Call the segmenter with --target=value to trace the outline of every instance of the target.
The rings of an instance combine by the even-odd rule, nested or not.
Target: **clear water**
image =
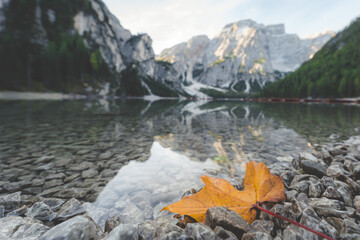
[[[83,204],[100,224],[110,215],[118,214],[128,222],[139,222],[156,217],[162,207],[180,198],[186,190],[202,187],[199,178],[202,174],[221,175],[218,169],[225,168],[228,176],[242,176],[247,161],[263,161],[267,164],[290,161],[292,155],[334,141],[344,140],[353,135],[358,135],[360,127],[360,107],[352,105],[257,103],[222,101],[198,102],[161,100],[154,102],[140,100],[99,101],[0,101],[0,194],[18,191],[28,195],[69,198],[74,196],[88,203]]]

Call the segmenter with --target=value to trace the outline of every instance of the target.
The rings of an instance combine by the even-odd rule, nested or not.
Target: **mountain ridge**
[[[319,49],[332,33],[321,34],[315,38],[302,40],[295,34],[286,34],[284,24],[264,25],[249,19],[227,24],[215,38],[211,39],[204,35],[195,36],[185,43],[181,43],[163,51],[159,56],[155,56],[152,46],[152,39],[146,34],[132,35],[109,10],[101,0],[29,0],[25,1],[7,0],[0,0],[0,79],[0,89],[14,91],[50,91],[101,96],[157,96],[164,97],[195,96],[200,98],[217,95],[229,94],[247,94],[261,90],[265,85],[284,77],[288,71],[292,71]]]
[[[312,59],[306,62],[294,72],[283,79],[267,87],[262,91],[262,95],[268,97],[305,97],[326,98],[324,97],[337,98],[356,97],[360,96],[360,52],[359,48],[360,42],[360,16],[343,30],[339,32],[325,44],[321,50],[316,53]]]
[[[225,25],[221,32],[211,39],[203,35],[192,37],[188,42],[178,44],[170,48],[163,50],[155,59],[172,63],[179,74],[179,78],[186,84],[194,81],[212,86],[212,87],[225,88],[235,92],[242,92],[249,93],[260,89],[267,84],[272,82],[285,76],[287,72],[294,71],[303,62],[309,59],[334,33],[332,32],[326,32],[314,38],[301,39],[295,34],[286,34],[284,24],[276,24],[268,25],[260,24],[250,19],[246,19]]]

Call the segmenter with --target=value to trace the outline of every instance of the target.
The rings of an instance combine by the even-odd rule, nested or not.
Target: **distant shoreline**
[[[165,100],[175,100],[173,99],[200,101],[206,100],[211,101],[216,100],[239,101],[259,102],[280,103],[327,103],[331,104],[335,103],[352,104],[360,104],[360,97],[356,98],[249,98],[214,98],[216,97],[202,98],[192,97],[186,98],[182,98],[150,96],[145,96],[141,97],[126,97],[129,99],[143,99],[148,101]],[[0,91],[0,100],[74,100],[100,98],[107,98],[107,96],[98,95],[90,96],[79,94],[54,93],[44,92],[27,92],[5,91]],[[111,96],[110,99],[119,99],[124,97],[117,97]]]
[[[76,94],[54,93],[44,92],[45,93],[37,92],[24,92],[6,91],[2,91],[4,92],[0,92],[0,100],[65,100],[80,99],[84,99],[88,98],[84,95]]]

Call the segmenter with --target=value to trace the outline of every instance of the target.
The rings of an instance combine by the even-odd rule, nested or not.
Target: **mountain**
[[[107,8],[101,0],[0,0],[0,90],[31,91],[43,91],[72,92],[93,95],[144,96],[144,95],[177,96],[182,93],[180,81],[174,78],[175,74],[169,63],[156,63],[154,53],[151,45],[152,41],[148,35],[144,34],[134,36],[127,29],[123,28],[118,20]]]
[[[159,61],[172,63],[178,74],[178,77],[182,82],[185,91],[192,94],[197,91],[213,94],[224,89],[230,90],[235,93],[240,92],[249,93],[258,91],[268,84],[278,79],[282,78],[287,74],[295,70],[305,61],[309,60],[334,34],[333,32],[326,32],[310,38],[301,39],[295,34],[286,34],[284,24],[270,25],[266,26],[251,20],[243,20],[226,25],[218,35],[211,39],[206,36],[198,36],[194,37],[187,42],[179,44],[163,51],[155,58]],[[216,87],[212,89],[205,89],[207,86]]]
[[[305,63],[297,70],[283,79],[270,85],[263,90],[262,95],[269,97],[356,97],[360,97],[360,21],[359,17],[346,28],[334,37],[310,60]]]

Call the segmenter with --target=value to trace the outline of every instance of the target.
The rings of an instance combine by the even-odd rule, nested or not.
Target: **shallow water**
[[[346,139],[352,135],[357,135],[360,127],[360,110],[359,106],[318,104],[297,104],[233,102],[229,101],[197,102],[160,100],[155,102],[139,100],[107,101],[80,101],[0,101],[0,194],[19,191],[23,194],[46,197],[77,198],[90,203],[85,205],[97,218],[99,222],[103,221],[102,217],[117,213],[129,222],[138,222],[156,217],[162,207],[178,199],[187,190],[201,187],[199,176],[204,173],[219,175],[216,169],[224,167],[230,176],[242,176],[246,162],[253,160],[263,161],[267,164],[291,161],[291,155],[304,151],[310,151],[314,147],[318,148],[325,143]]]

